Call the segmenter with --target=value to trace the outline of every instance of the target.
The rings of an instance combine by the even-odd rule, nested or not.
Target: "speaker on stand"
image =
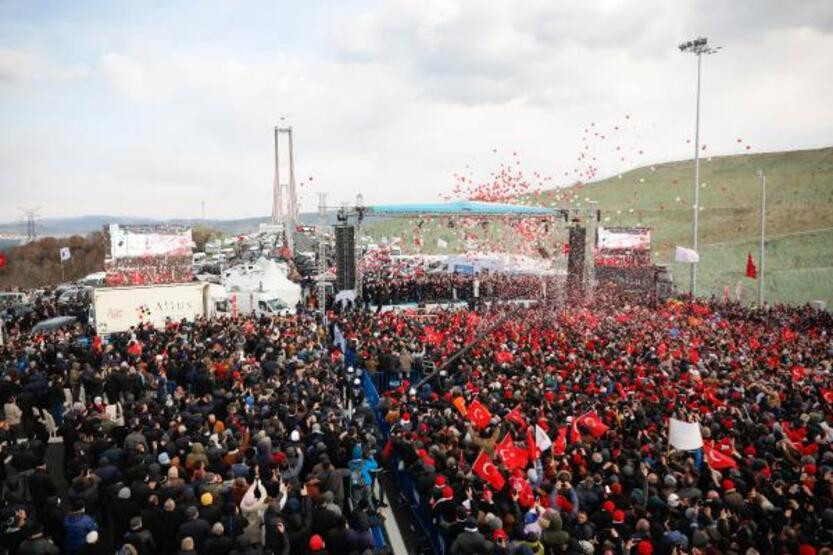
[[[356,276],[355,227],[351,225],[335,225],[336,275],[336,287],[337,291],[350,290],[355,288]]]
[[[575,297],[584,295],[584,271],[585,257],[586,235],[586,227],[576,225],[569,228],[569,249],[567,269],[567,285],[568,295]]]

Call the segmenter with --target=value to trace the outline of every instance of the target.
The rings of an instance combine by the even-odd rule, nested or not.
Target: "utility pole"
[[[758,284],[758,304],[760,310],[764,305],[764,283],[765,261],[766,224],[766,177],[763,170],[759,170],[758,174],[760,178],[761,190],[760,219],[760,252],[759,261]]]
[[[720,46],[713,48],[707,45],[708,40],[702,36],[694,40],[679,45],[680,52],[693,52],[697,57],[696,115],[695,132],[695,171],[693,189],[693,215],[692,238],[693,250],[699,254],[699,213],[700,209],[699,196],[700,185],[699,180],[699,155],[700,151],[699,142],[700,107],[701,75],[702,54],[713,54],[720,50]],[[690,293],[693,298],[696,294],[697,262],[691,264],[690,285]]]

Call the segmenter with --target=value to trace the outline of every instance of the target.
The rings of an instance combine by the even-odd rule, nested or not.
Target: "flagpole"
[[[765,232],[766,194],[766,177],[763,170],[759,170],[761,186],[760,222],[760,267],[758,275],[758,304],[759,308],[763,308],[764,302],[764,282],[765,260]]]

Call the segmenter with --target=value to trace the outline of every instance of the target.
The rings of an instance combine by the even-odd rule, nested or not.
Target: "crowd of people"
[[[3,504],[0,514],[0,547],[10,553],[239,554],[281,553],[350,554],[380,552],[372,530],[381,523],[374,471],[386,467],[404,479],[400,487],[414,487],[445,552],[454,554],[657,553],[830,553],[833,542],[833,320],[828,312],[780,306],[757,310],[726,302],[678,299],[656,304],[600,290],[591,302],[579,298],[559,307],[548,301],[529,307],[472,301],[467,307],[379,312],[356,306],[328,312],[326,319],[300,308],[297,315],[170,322],[163,330],[145,326],[103,340],[81,324],[55,332],[30,334],[28,320],[10,321],[0,356],[0,383]],[[703,446],[684,450],[672,447],[669,436],[670,418],[695,424]],[[381,399],[371,407],[366,401],[360,375],[379,377]],[[539,284],[517,284],[517,295],[530,296]],[[494,297],[508,298],[504,282],[494,281]],[[443,274],[438,279],[453,284],[467,276]]]
[[[499,299],[539,299],[544,296],[553,299],[558,289],[558,279],[552,275],[541,276],[532,274],[488,273],[471,274],[456,272],[438,272],[434,273],[416,272],[409,274],[391,275],[385,272],[370,271],[363,274],[362,279],[363,302],[368,306],[392,305],[412,303],[453,302],[451,301],[474,302],[478,299],[486,300]]]
[[[360,392],[329,345],[327,326],[314,314],[302,313],[273,319],[248,317],[170,323],[163,330],[146,326],[102,340],[81,324],[49,333],[30,333],[28,320],[10,320],[0,352],[0,399],[4,417],[0,424],[0,454],[7,461],[0,471],[3,486],[0,513],[0,550],[5,553],[136,554],[349,554],[378,552],[372,531],[381,523],[374,494],[376,437],[372,414],[362,406]]]
[[[593,304],[578,302],[556,310],[551,307],[435,310],[428,318],[414,312],[351,315],[338,322],[355,365],[391,374],[395,386],[383,394],[378,410],[390,429],[384,451],[390,464],[404,469],[451,554],[654,553],[830,553],[833,540],[833,380],[831,376],[833,320],[829,313],[807,308],[771,307],[761,311],[727,303],[674,300],[660,305],[626,304],[614,291],[598,293]],[[703,447],[680,451],[669,444],[669,418],[698,424]],[[469,343],[474,346],[419,384],[414,360],[446,360]]]

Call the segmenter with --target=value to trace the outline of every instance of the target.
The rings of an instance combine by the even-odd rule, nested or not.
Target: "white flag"
[[[444,249],[448,247],[448,242],[440,238],[437,238],[437,242],[436,240],[437,246],[438,248],[442,248]]]
[[[59,249],[60,261],[63,262],[70,259],[71,255],[69,247],[63,247]]]
[[[699,262],[699,254],[695,251],[691,249],[679,246],[676,246],[675,259],[676,262],[693,263]]]
[[[673,447],[679,450],[685,451],[697,449],[703,447],[703,441],[699,424],[695,422],[691,423],[669,418],[669,444]]]
[[[551,447],[552,442],[546,433],[541,427],[536,424],[535,429],[535,441],[537,447],[542,453]]]

